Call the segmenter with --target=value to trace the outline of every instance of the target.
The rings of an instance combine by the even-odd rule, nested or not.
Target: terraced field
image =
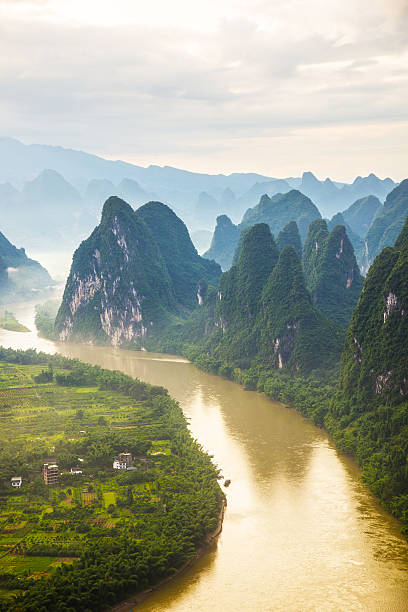
[[[97,549],[105,556],[122,542],[123,547],[144,545],[149,551],[153,541],[163,553],[163,559],[171,557],[171,563],[162,562],[147,580],[145,569],[141,574],[140,588],[170,573],[191,554],[205,534],[214,527],[222,496],[216,481],[217,474],[209,460],[190,438],[180,410],[163,389],[150,387],[117,374],[107,373],[97,368],[51,358],[50,363],[25,364],[0,361],[0,609],[30,610],[32,601],[46,597],[46,584],[53,584],[64,570],[82,576],[84,556]],[[43,463],[58,463],[59,486],[45,486],[42,474]],[[121,452],[130,452],[133,457],[133,471],[115,471],[112,467],[113,458]],[[123,584],[116,592],[111,584],[107,596],[113,603],[123,594]],[[185,510],[186,504],[190,505],[192,515],[201,507],[195,528]],[[9,482],[13,476],[22,476],[23,482],[21,489],[14,489]],[[176,531],[163,540],[163,534],[173,521],[178,525]],[[107,601],[101,596],[100,602],[93,600],[93,609],[103,609]],[[203,477],[208,484],[208,501],[203,499]],[[75,466],[83,472],[76,475],[69,471]],[[79,597],[77,609],[82,609],[84,598]],[[136,591],[133,572],[130,590]],[[172,556],[167,549],[173,536]],[[126,387],[122,392],[112,387]],[[197,508],[197,497],[202,497]]]

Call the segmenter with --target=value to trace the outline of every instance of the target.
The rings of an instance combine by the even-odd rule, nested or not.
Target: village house
[[[128,452],[121,452],[118,457],[119,461],[125,462],[127,467],[131,467],[133,462],[132,454]]]
[[[53,486],[58,485],[59,481],[59,473],[57,464],[49,464],[45,463],[43,469],[43,475],[44,481],[46,485]]]
[[[113,462],[113,469],[118,470],[125,470],[127,469],[127,465],[125,461],[120,461],[119,459],[115,459]]]
[[[11,480],[11,485],[16,488],[20,488],[22,485],[22,477],[20,476],[18,477],[12,477]]]

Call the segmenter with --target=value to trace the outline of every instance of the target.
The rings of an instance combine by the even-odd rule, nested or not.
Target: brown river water
[[[359,471],[353,462],[338,453],[326,433],[305,420],[296,412],[257,393],[245,391],[234,383],[200,371],[183,358],[84,345],[59,344],[38,338],[34,332],[25,334],[0,330],[0,345],[18,348],[34,347],[41,350],[60,353],[108,368],[117,369],[148,382],[165,386],[179,402],[189,422],[192,434],[213,456],[225,477],[233,481],[226,491],[228,503],[222,534],[215,545],[189,569],[156,592],[137,607],[138,612],[245,611],[408,611],[408,544],[400,534],[400,524],[382,509],[359,479]],[[20,321],[33,330],[33,309],[25,305],[12,305],[11,309]]]

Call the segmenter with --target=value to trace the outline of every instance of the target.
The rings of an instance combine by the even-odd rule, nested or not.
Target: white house
[[[76,467],[72,467],[74,468],[70,468],[72,469],[70,470],[71,474],[81,474],[83,473],[82,470]]]
[[[132,454],[128,452],[121,452],[118,457],[119,461],[124,462],[125,462],[128,468],[131,466],[132,466],[133,461]]]
[[[113,469],[118,470],[125,470],[127,469],[127,465],[126,461],[122,461],[118,459],[115,459],[113,462]]]
[[[12,477],[11,480],[11,484],[13,487],[20,488],[22,484],[22,477]]]

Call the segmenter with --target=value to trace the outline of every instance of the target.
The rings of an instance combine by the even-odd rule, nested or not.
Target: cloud
[[[278,174],[286,169],[274,154],[274,167],[265,168],[265,142],[273,149],[277,140],[289,159],[290,148],[301,142],[298,131],[310,130],[311,144],[304,151],[305,163],[312,167],[313,128],[324,129],[338,140],[341,136],[333,127],[371,129],[399,123],[407,121],[406,100],[408,96],[408,16],[407,1],[360,0],[358,12],[352,0],[341,3],[328,0],[323,7],[319,0],[290,0],[271,3],[264,0],[209,3],[209,22],[200,30],[190,13],[171,25],[156,22],[150,13],[136,17],[135,4],[119,0],[114,7],[127,23],[99,24],[78,11],[74,20],[64,18],[72,2],[0,1],[3,13],[0,23],[0,131],[27,140],[55,143],[95,151],[108,156],[197,167],[207,158],[205,169],[231,170],[248,169]],[[396,174],[407,162],[394,130],[388,130],[393,139]],[[100,3],[100,18],[108,22],[110,4]],[[186,4],[175,1],[175,12]],[[219,168],[209,168],[216,158]],[[18,11],[10,9],[17,4],[24,8]],[[264,167],[253,167],[261,161]]]

